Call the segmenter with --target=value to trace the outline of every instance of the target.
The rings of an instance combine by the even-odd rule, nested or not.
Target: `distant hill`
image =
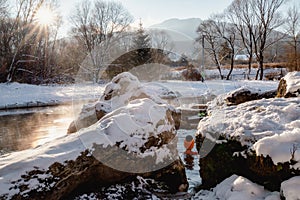
[[[200,18],[196,18],[180,19],[172,18],[174,19],[169,19],[158,24],[153,25],[149,27],[150,31],[151,29],[155,30],[158,29],[164,31],[170,38],[174,45],[173,50],[174,51],[179,54],[184,54],[191,58],[195,58],[197,55],[197,51],[195,47],[195,39],[197,38],[197,34],[196,31],[198,27],[202,21]]]
[[[197,28],[200,24],[203,21],[199,18],[195,18],[181,19],[174,18],[161,22],[163,23],[156,24],[149,27],[151,30],[151,28],[164,29],[169,31],[170,32],[176,32],[191,38],[194,39],[197,37],[197,33],[196,32]]]

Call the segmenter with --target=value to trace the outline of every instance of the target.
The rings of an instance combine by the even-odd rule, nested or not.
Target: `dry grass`
[[[264,63],[264,67],[265,69],[280,68],[286,68],[287,64],[288,63]],[[235,68],[241,69],[248,68],[248,65],[246,64],[236,64],[238,65],[234,65],[234,69]],[[258,64],[257,63],[253,63],[252,66],[252,68],[258,68]],[[230,69],[230,65],[226,65],[222,66],[223,70],[224,68],[226,69]]]
[[[282,63],[264,63],[264,69],[281,68],[286,68],[288,65],[288,63],[280,62]],[[248,65],[246,64],[236,64],[235,66],[234,64],[234,69],[247,69],[248,67]],[[179,67],[174,68],[171,70],[176,71],[181,71],[187,68],[187,66],[181,66]],[[220,67],[222,68],[220,69],[230,69],[230,65],[224,65]],[[253,63],[252,66],[252,68],[258,68],[258,64],[257,63]],[[209,69],[214,69],[217,67],[210,66]]]

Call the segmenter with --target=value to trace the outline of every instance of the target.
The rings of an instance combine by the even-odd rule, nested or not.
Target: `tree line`
[[[16,0],[14,5],[6,0],[0,0],[0,82],[10,82],[14,81],[38,84],[56,82],[74,82],[74,78],[80,69],[87,70],[91,79],[97,82],[99,78],[99,74],[110,47],[111,49],[113,45],[118,45],[118,49],[126,50],[136,48],[165,48],[169,39],[165,32],[159,32],[153,33],[151,38],[150,33],[145,33],[141,24],[139,30],[133,30],[131,26],[133,22],[133,18],[121,3],[114,1],[94,0],[96,1],[84,0],[77,4],[69,18],[70,29],[64,38],[59,38],[58,34],[63,25],[62,18],[58,11],[59,4],[57,0]],[[49,11],[41,17],[53,18],[51,21],[42,22],[39,18],[38,11],[45,8]],[[89,65],[82,66],[88,56]],[[144,53],[144,57],[150,56]],[[141,37],[143,41],[139,40]]]
[[[287,63],[287,67],[291,70],[300,70],[299,60],[299,50],[300,18],[299,5],[292,5],[285,16],[280,9],[285,4],[289,2],[286,0],[235,0],[221,13],[212,15],[209,19],[202,22],[196,31],[199,33],[198,41],[206,44],[204,47],[208,54],[214,62],[219,71],[221,78],[229,79],[233,70],[235,62],[235,55],[242,52],[247,55],[248,71],[247,73],[248,79],[251,72],[253,62],[257,62],[258,68],[255,78],[262,80],[264,76],[264,68],[265,58],[268,50],[279,45],[286,50],[280,53],[285,54],[284,58]],[[221,68],[226,59],[229,60],[230,66],[229,73],[225,76],[222,72]],[[274,56],[277,56],[275,52]]]
[[[83,0],[77,4],[69,18],[71,27],[66,37],[59,39],[58,34],[63,25],[62,17],[58,11],[59,5],[58,0],[18,0],[12,1],[0,0],[0,82],[10,82],[15,81],[38,84],[56,82],[74,82],[79,70],[82,78],[99,82],[99,74],[104,73],[109,77],[116,73],[128,70],[136,65],[154,62],[170,63],[166,55],[167,46],[172,46],[170,39],[166,33],[162,32],[148,33],[144,31],[141,22],[138,30],[133,30],[131,26],[134,19],[121,3],[114,1],[94,0]],[[280,9],[288,0],[234,0],[222,13],[213,15],[207,20],[203,21],[199,26],[197,31],[199,35],[198,41],[204,43],[205,50],[212,59],[217,67],[222,78],[229,79],[235,64],[235,55],[242,52],[248,55],[248,77],[251,72],[253,62],[257,62],[259,67],[255,79],[262,79],[263,75],[266,52],[280,41],[285,41],[286,53],[285,57],[289,67],[293,70],[299,70],[300,61],[299,56],[299,6],[295,5],[289,9],[285,18]],[[121,56],[109,66],[105,66],[111,55],[107,53],[112,51],[116,44],[119,52],[130,52],[125,56]],[[40,10],[45,8],[49,10],[52,20],[42,21],[38,14]],[[230,72],[225,76],[222,72],[222,67],[226,60],[230,65]],[[111,71],[100,71],[104,68]],[[150,48],[161,49],[154,51]],[[128,69],[124,66],[129,65]]]

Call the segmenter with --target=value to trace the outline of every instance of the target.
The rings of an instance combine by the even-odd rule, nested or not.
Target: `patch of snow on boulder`
[[[290,179],[283,182],[282,181],[281,188],[281,192],[283,196],[284,196],[286,200],[296,200],[300,199],[300,190],[299,192],[300,184],[300,176],[297,176]]]
[[[300,162],[299,164],[300,158],[300,128],[295,128],[294,130],[286,131],[280,134],[275,134],[271,136],[263,138],[257,141],[253,146],[255,150],[257,155],[265,155],[263,156],[269,155],[272,159],[275,164],[277,164],[280,162],[289,162],[291,159],[298,162],[294,167],[295,168],[299,168],[300,170]]]
[[[298,71],[294,71],[296,72],[291,72],[287,74],[284,78],[286,80],[287,88],[286,93],[293,93],[298,91],[299,89],[300,91],[300,72]]]
[[[101,96],[100,101],[101,102],[103,101],[109,104],[110,104],[112,110],[114,110],[118,108],[128,104],[131,100],[142,98],[149,98],[156,102],[162,103],[161,99],[155,95],[151,95],[151,96],[147,93],[147,89],[143,86],[137,78],[137,77],[128,72],[124,72],[120,74],[119,74],[113,78],[111,82],[107,84],[103,95]]]
[[[279,200],[280,198],[279,192],[271,192],[264,189],[263,186],[260,186],[243,177],[235,175],[232,175],[232,176],[226,179],[210,191],[200,191],[200,192],[196,194],[194,199],[209,200],[213,199],[232,200],[241,200],[239,199],[248,200]]]

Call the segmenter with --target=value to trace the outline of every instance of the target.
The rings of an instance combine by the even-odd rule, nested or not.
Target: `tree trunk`
[[[260,75],[260,80],[263,80],[264,75],[263,66],[263,61],[264,59],[262,53],[264,52],[261,52],[259,63]]]
[[[260,67],[258,66],[255,78],[255,80],[258,80],[258,76],[260,72]]]
[[[231,67],[229,72],[226,78],[226,80],[229,80],[232,72],[233,71],[234,63],[234,52],[232,52],[231,59]]]
[[[252,66],[252,62],[253,56],[251,55],[249,55],[248,67],[247,78],[249,81],[250,79],[251,70]]]
[[[222,80],[223,80],[223,76],[221,70],[220,63],[218,59],[216,54],[214,52],[214,59],[217,66],[217,68],[219,72],[221,79]]]

